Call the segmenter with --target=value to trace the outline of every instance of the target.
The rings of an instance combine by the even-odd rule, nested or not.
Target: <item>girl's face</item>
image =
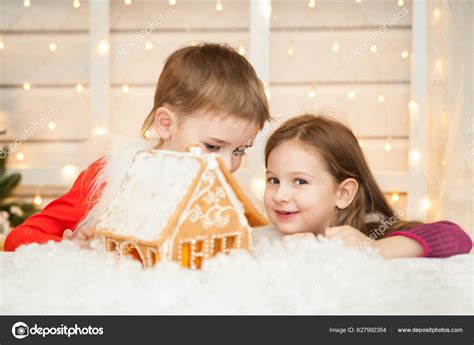
[[[168,118],[165,113],[165,115],[155,117],[155,128],[164,142],[160,148],[169,150],[184,151],[188,145],[197,144],[201,146],[204,152],[214,152],[220,155],[225,164],[230,171],[234,172],[239,168],[241,161],[246,149],[252,146],[253,139],[258,131],[258,126],[248,121],[240,119],[234,116],[220,114],[212,115],[199,114],[188,116],[183,120],[178,125],[174,114],[170,113]]]
[[[327,171],[320,154],[306,147],[295,139],[283,143],[272,150],[268,158],[266,176],[267,182],[264,197],[265,208],[271,221],[282,234],[291,234],[307,232],[322,233],[325,227],[330,225],[336,211],[336,193],[338,185],[331,174]]]

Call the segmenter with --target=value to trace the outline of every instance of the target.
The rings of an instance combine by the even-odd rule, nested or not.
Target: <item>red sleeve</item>
[[[89,202],[88,195],[91,189],[94,179],[102,168],[105,160],[102,158],[93,163],[85,170],[81,172],[68,193],[50,203],[39,213],[31,216],[22,224],[10,231],[5,240],[4,251],[14,251],[21,245],[32,243],[45,243],[51,240],[58,242],[62,240],[63,232],[67,229],[74,229],[94,204]],[[97,192],[99,195],[103,186]],[[97,194],[91,200],[96,200]]]
[[[419,242],[424,247],[424,257],[442,258],[460,254],[468,254],[472,248],[473,243],[468,234],[456,224],[448,221],[439,221],[433,223],[421,224],[411,229],[393,232],[388,236],[403,236],[411,238]]]

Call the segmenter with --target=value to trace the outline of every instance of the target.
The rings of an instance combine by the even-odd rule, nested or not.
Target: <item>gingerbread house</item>
[[[199,148],[194,147],[188,152],[179,152],[163,150],[146,150],[137,153],[122,182],[119,190],[95,227],[95,233],[102,238],[107,251],[114,251],[119,255],[132,255],[139,259],[145,267],[154,265],[165,258],[179,262],[182,266],[193,269],[200,268],[203,262],[219,253],[227,253],[233,249],[249,249],[251,228],[266,225],[269,221],[252,203],[239,187],[217,154],[201,154]]]

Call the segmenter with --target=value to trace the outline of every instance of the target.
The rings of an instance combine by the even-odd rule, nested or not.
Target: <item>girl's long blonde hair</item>
[[[273,149],[284,142],[291,140],[297,140],[309,148],[314,150],[322,156],[328,170],[338,184],[348,178],[353,178],[358,182],[359,188],[350,206],[344,209],[338,209],[335,219],[333,219],[332,226],[349,225],[361,231],[367,235],[373,234],[375,229],[384,225],[386,229],[381,237],[385,236],[394,231],[408,229],[420,223],[416,221],[403,221],[390,205],[373,177],[357,139],[350,129],[341,123],[327,116],[320,114],[305,114],[293,118],[285,122],[270,136],[265,148],[265,164],[267,165],[269,155]]]

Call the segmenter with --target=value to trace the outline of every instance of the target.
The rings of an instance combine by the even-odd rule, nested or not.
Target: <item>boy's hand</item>
[[[422,256],[424,251],[422,246],[417,240],[402,236],[396,236],[385,238],[378,240],[373,240],[358,230],[346,224],[345,226],[327,227],[324,232],[325,236],[332,239],[340,239],[347,245],[352,248],[360,251],[368,247],[379,249],[380,254],[386,258],[397,258],[420,257]]]
[[[72,241],[78,245],[82,248],[91,248],[90,245],[91,240],[93,236],[93,233],[91,229],[82,229],[74,231],[70,229],[66,229],[63,234],[63,239]]]

